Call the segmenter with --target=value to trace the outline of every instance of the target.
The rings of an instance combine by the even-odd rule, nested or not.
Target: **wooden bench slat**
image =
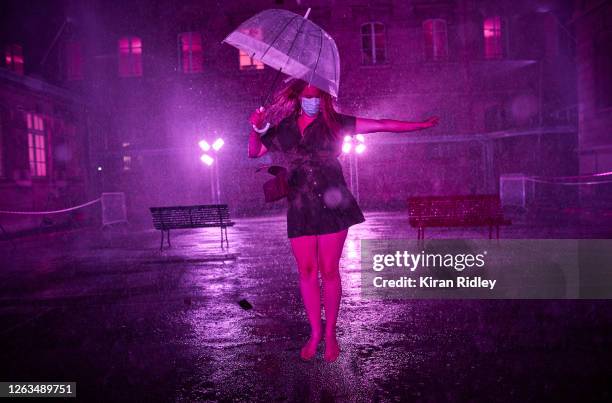
[[[422,229],[426,227],[480,226],[489,226],[510,225],[511,221],[504,217],[499,195],[468,195],[412,197],[408,199],[409,217],[410,226]]]
[[[223,249],[223,237],[225,232],[225,240],[229,248],[229,242],[227,238],[227,228],[234,225],[230,218],[228,205],[224,204],[215,204],[211,205],[174,206],[162,207],[150,207],[150,211],[152,216],[153,225],[155,229],[162,231],[162,237],[160,251],[163,247],[164,235],[164,231],[168,231],[168,246],[170,246],[169,230],[174,229],[201,228],[209,228],[214,227],[221,228],[221,246]]]
[[[158,229],[163,227],[165,229],[197,227],[225,227],[234,225],[230,219],[228,205],[198,205],[196,206],[181,206],[159,207],[151,207],[150,210],[152,215],[154,226]]]

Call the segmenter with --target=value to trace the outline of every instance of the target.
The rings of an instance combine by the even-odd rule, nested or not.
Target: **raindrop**
[[[324,197],[324,201],[327,206],[331,208],[336,208],[341,202],[343,197],[341,192],[338,188],[334,187],[332,187],[325,191]]]

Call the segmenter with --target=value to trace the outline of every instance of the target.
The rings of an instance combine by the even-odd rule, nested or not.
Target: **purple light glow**
[[[212,144],[212,148],[216,151],[218,151],[221,149],[224,144],[224,143],[223,139],[219,138]]]
[[[201,161],[205,164],[209,166],[210,166],[213,164],[214,160],[213,158],[206,154],[203,154],[200,158]]]
[[[200,140],[198,144],[202,150],[206,152],[210,150],[211,147],[209,143],[205,140]]]
[[[366,147],[364,143],[365,142],[365,138],[363,134],[356,134],[354,138],[350,136],[345,136],[343,141],[342,152],[346,154],[350,153],[353,149],[353,142],[359,143],[354,148],[355,153],[361,154],[365,151]]]

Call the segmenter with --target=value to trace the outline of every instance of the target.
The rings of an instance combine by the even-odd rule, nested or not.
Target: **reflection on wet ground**
[[[231,400],[350,401],[451,401],[478,400],[508,401],[582,397],[596,392],[601,399],[609,398],[610,348],[612,344],[612,309],[607,301],[520,301],[364,300],[360,298],[360,239],[416,237],[404,216],[391,213],[369,213],[366,222],[351,229],[342,260],[343,301],[339,321],[339,339],[343,353],[337,362],[329,365],[322,360],[322,345],[317,361],[301,362],[297,352],[309,333],[297,286],[297,275],[282,216],[237,220],[238,224],[229,231],[231,253],[221,253],[217,230],[190,230],[173,232],[173,248],[159,253],[159,233],[154,231],[112,232],[85,231],[19,239],[17,252],[1,243],[0,339],[3,345],[1,380],[77,381],[77,393],[86,401],[128,400],[201,401]],[[527,229],[519,225],[501,231],[506,238],[576,238],[576,229]],[[485,229],[457,231],[441,230],[426,234],[433,237],[487,237]],[[254,306],[245,311],[237,303],[244,298]]]

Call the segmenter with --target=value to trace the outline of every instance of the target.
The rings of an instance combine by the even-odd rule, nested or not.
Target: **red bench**
[[[510,220],[504,218],[499,195],[495,194],[486,195],[464,195],[412,197],[408,199],[409,219],[410,225],[418,230],[418,239],[424,239],[424,231],[426,227],[466,227],[489,226],[489,236],[491,240],[494,226],[499,240],[499,225],[511,225]]]

